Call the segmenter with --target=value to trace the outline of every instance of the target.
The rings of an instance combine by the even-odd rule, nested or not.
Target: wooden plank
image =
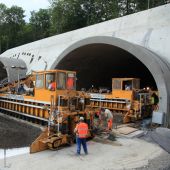
[[[138,130],[138,129],[130,127],[120,127],[122,128],[118,128],[117,131],[122,134],[126,134],[125,135],[129,134]]]

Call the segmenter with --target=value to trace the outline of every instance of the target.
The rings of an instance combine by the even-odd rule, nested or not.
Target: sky
[[[4,4],[9,8],[14,5],[24,8],[22,9],[25,10],[24,16],[25,15],[26,17],[25,18],[26,22],[29,22],[30,15],[31,17],[30,11],[34,11],[32,10],[38,11],[40,8],[45,9],[49,7],[50,6],[50,2],[49,4],[48,0],[0,0],[0,3],[3,3]]]

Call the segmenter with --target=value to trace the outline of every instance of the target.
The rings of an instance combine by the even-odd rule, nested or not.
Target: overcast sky
[[[16,5],[23,8],[24,11],[25,9],[25,13],[24,13],[26,17],[25,18],[25,19],[28,23],[30,15],[30,11],[34,11],[32,10],[38,11],[40,8],[44,9],[48,8],[50,4],[49,4],[48,0],[0,0],[0,3],[2,3],[6,5],[7,7],[11,7],[12,5]]]

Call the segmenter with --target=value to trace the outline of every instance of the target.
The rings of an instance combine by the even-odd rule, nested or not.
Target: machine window
[[[57,89],[66,89],[66,73],[62,72],[58,72],[57,75]]]
[[[47,74],[46,75],[46,89],[53,90],[57,89],[56,88],[56,82],[55,77],[55,73],[49,73]]]
[[[136,89],[140,89],[140,80],[138,79],[134,79],[133,82],[133,88]]]
[[[38,88],[43,88],[44,86],[44,75],[42,74],[38,74],[40,75],[36,75],[36,83],[35,87]]]
[[[119,80],[113,80],[113,87],[111,88],[116,89],[121,89],[121,81]]]
[[[123,90],[132,90],[132,80],[126,80],[124,81],[123,82]]]
[[[67,89],[70,90],[75,90],[76,88],[76,80],[75,82],[76,77],[74,73],[68,73],[67,76]]]

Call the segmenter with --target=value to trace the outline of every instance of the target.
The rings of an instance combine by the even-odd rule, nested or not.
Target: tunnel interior
[[[1,61],[0,64],[0,82],[5,81],[5,80],[7,77],[7,72],[5,68],[3,63]]]
[[[140,78],[140,88],[150,87],[153,90],[158,90],[154,79],[152,75],[148,69],[143,63],[130,53],[118,47],[112,45],[104,44],[89,44],[91,45],[86,45],[78,48],[74,50],[68,54],[56,65],[56,69],[60,69],[73,71],[77,71],[77,89],[85,88],[88,90],[93,84],[95,88],[106,87],[111,90],[112,82],[112,78]]]

